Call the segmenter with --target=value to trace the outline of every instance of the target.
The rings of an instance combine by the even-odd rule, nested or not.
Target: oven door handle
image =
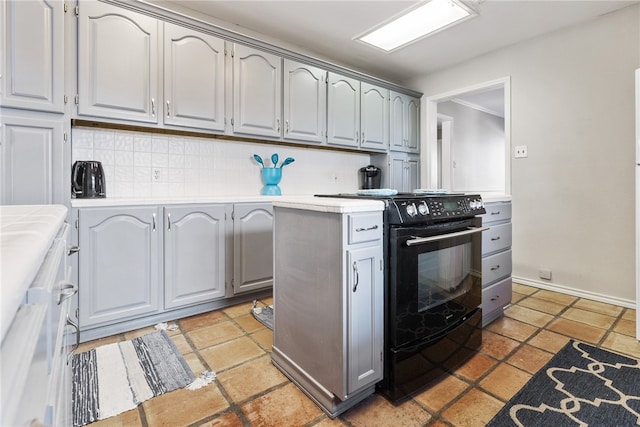
[[[412,246],[446,239],[456,237],[468,235],[478,233],[489,229],[489,227],[468,227],[467,230],[451,233],[429,237],[417,237],[406,241],[406,246]]]

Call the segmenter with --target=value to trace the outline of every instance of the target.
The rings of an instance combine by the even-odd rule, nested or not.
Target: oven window
[[[418,311],[423,312],[457,297],[469,291],[473,280],[467,280],[471,272],[471,242],[424,253],[418,254]]]

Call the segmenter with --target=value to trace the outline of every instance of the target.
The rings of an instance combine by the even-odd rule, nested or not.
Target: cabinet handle
[[[280,132],[280,119],[278,119],[276,120],[277,128],[277,132]]]
[[[364,132],[362,132],[361,137],[361,141],[364,142],[365,142],[365,136]]]
[[[356,131],[355,136],[355,141],[358,142],[359,142],[359,132]]]
[[[76,351],[79,346],[80,338],[80,331],[78,323],[77,323],[73,321],[69,318],[69,314],[67,312],[66,319],[66,325],[71,326],[75,329],[76,341],[76,342],[72,347],[72,348],[67,357],[67,364],[71,361],[73,353]]]
[[[378,229],[378,225],[376,225],[366,228],[356,228],[356,230],[354,231],[358,232],[374,230]]]
[[[495,296],[491,298],[491,301],[495,301],[499,299],[499,296]]]
[[[285,132],[288,133],[289,133],[289,122],[287,119],[285,122]]]
[[[79,252],[80,249],[79,246],[72,246],[68,248],[68,250],[67,255],[69,256],[74,254],[78,252]]]
[[[168,231],[171,231],[171,217],[170,213],[168,214],[167,215],[168,227]]]
[[[500,213],[500,211],[494,211],[496,212],[491,212],[491,215],[499,215]]]
[[[166,101],[167,109],[167,116],[169,119],[170,115],[170,101],[168,100]]]
[[[60,286],[60,291],[57,298],[57,305],[60,305],[64,301],[69,298],[75,295],[78,291],[77,285],[67,281],[63,281]]]
[[[156,214],[154,214],[156,213],[152,214],[152,231],[156,231]]]
[[[155,100],[153,97],[151,100],[151,112],[152,116],[155,116]]]
[[[500,267],[500,265],[496,265],[490,268],[492,269],[490,270],[494,271],[499,269]]]
[[[491,238],[491,241],[495,241],[500,240],[500,236],[495,237]]]
[[[357,263],[355,260],[353,263],[353,269],[355,274],[354,279],[355,279],[354,281],[353,292],[356,292],[358,284],[359,284],[359,274],[358,270]]]

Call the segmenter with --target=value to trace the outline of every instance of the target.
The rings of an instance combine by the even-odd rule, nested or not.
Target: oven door
[[[444,331],[453,326],[481,304],[481,232],[487,228],[475,227],[472,219],[419,227],[395,227],[390,229],[389,252],[389,278],[388,333],[387,337],[390,347],[398,347],[440,335]]]

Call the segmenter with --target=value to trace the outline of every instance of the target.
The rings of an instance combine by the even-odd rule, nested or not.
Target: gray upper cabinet
[[[57,0],[42,0],[40,1],[3,1],[0,5],[2,39],[0,65],[1,69],[0,106],[60,113],[64,113],[64,2]]]
[[[360,81],[331,72],[329,72],[328,91],[327,142],[330,145],[342,146],[355,148],[359,147],[360,139]]]
[[[225,205],[202,205],[183,207],[164,207],[164,237],[165,309],[174,308],[225,297],[225,240],[226,236]]]
[[[378,151],[386,151],[389,147],[389,90],[362,81],[361,86],[361,130],[360,147]]]
[[[0,116],[0,204],[39,204],[64,203],[68,196],[69,187],[63,182],[64,154],[65,147],[63,141],[65,124],[60,115],[54,114],[2,109]]]
[[[284,139],[315,143],[323,143],[325,139],[326,125],[327,71],[322,69],[290,60],[284,58],[284,82],[283,86],[284,96],[283,102],[284,118]]]
[[[238,44],[233,44],[233,114],[232,125],[234,134],[240,134],[262,136],[281,139],[282,132],[281,123],[282,95],[282,58],[253,48]]]
[[[401,93],[390,91],[390,150],[414,153],[419,153],[419,122],[420,100]]]
[[[159,61],[158,38],[160,22],[154,18],[104,3],[93,1],[79,3],[78,50],[78,114],[153,123],[158,123],[159,103],[158,77]]]
[[[224,40],[169,23],[164,23],[164,124],[184,126],[220,131],[224,131],[224,100],[225,70]]]
[[[389,188],[397,189],[400,192],[411,192],[418,188],[419,188],[419,174],[420,170],[419,163],[419,157],[414,155],[400,154],[395,153],[389,156]]]
[[[234,294],[271,287],[273,283],[273,208],[271,203],[234,204],[233,241],[234,278],[233,280]]]

